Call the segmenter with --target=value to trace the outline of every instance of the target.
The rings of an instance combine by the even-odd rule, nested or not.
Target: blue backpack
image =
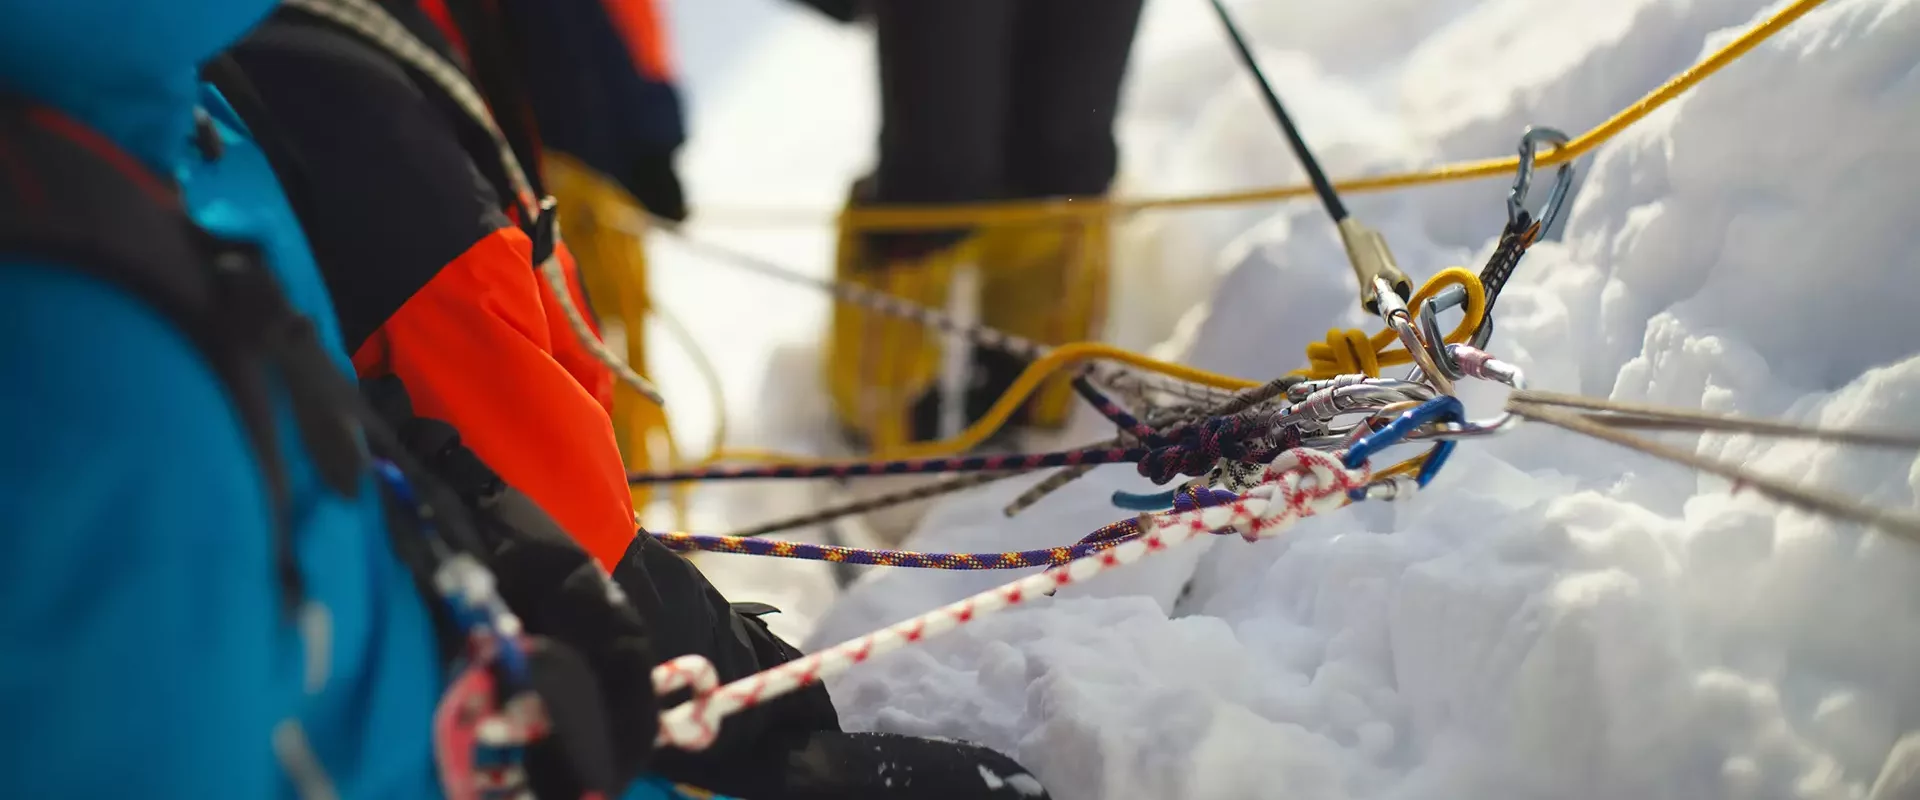
[[[291,397],[299,437],[331,490],[353,497],[370,469],[380,476],[389,506],[391,546],[430,601],[449,685],[483,671],[500,709],[526,708],[537,697],[545,725],[523,746],[476,749],[475,766],[522,766],[526,785],[539,797],[701,798],[704,793],[641,776],[658,724],[645,631],[636,612],[611,598],[597,565],[536,506],[489,473],[446,425],[412,417],[402,395],[376,394],[378,406],[331,361],[311,321],[292,307],[255,246],[214,236],[190,220],[171,185],[72,119],[23,98],[0,94],[0,143],[39,179],[0,180],[0,252],[35,261],[65,264],[143,300],[189,338],[221,378],[239,412],[279,513],[276,571],[289,613],[302,601],[302,586],[286,516],[288,485],[275,437],[274,378]],[[505,599],[437,588],[490,571]],[[498,657],[481,663],[470,657],[474,630],[494,632]],[[504,608],[535,609],[519,620],[528,636],[503,635]],[[211,121],[202,119],[202,149],[219,147]]]

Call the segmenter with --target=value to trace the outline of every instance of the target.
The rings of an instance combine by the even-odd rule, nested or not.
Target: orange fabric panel
[[[612,425],[603,405],[561,364],[555,351],[574,341],[563,318],[555,328],[546,307],[548,296],[540,278],[529,266],[531,242],[519,229],[502,229],[486,237],[445,267],[354,354],[355,369],[365,378],[393,373],[405,383],[417,414],[452,423],[472,450],[508,482],[534,500],[610,571],[635,535],[631,500]]]
[[[547,281],[537,275],[542,304],[548,316],[553,356],[595,400],[611,415],[613,407],[615,384],[618,380],[612,369],[598,360],[576,336],[556,295]],[[586,297],[576,259],[563,240],[555,251],[575,305],[597,339],[601,334]]]
[[[599,362],[574,334],[556,295],[545,279],[535,272],[542,306],[548,316],[554,356],[597,401],[611,414],[613,406],[614,386],[617,378],[610,368]],[[596,339],[603,335],[584,292],[584,287],[577,260],[565,240],[557,241],[554,252],[576,306]],[[524,217],[522,208],[538,205],[530,195],[526,195],[520,203],[506,208],[509,217],[518,226]]]
[[[656,5],[656,0],[601,0],[610,20],[625,42],[636,66],[645,77],[660,83],[670,82],[673,77],[671,53],[669,49],[665,22]]]

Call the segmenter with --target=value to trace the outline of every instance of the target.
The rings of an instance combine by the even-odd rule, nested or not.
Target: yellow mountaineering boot
[[[935,388],[942,360],[941,333],[915,321],[873,311],[865,306],[836,300],[831,313],[831,329],[824,355],[825,379],[836,418],[846,431],[877,456],[924,437],[916,436],[911,414],[915,403]],[[839,230],[835,271],[836,280],[885,293],[923,306],[944,309],[956,266],[966,258],[971,246],[965,242],[914,258],[888,259],[869,250],[868,237],[843,222]]]
[[[1109,282],[1109,220],[1104,217],[991,228],[980,236],[977,254],[982,286],[980,307],[983,324],[1050,345],[1096,339],[1105,323]],[[1023,409],[1024,423],[1038,427],[1057,428],[1065,424],[1074,402],[1070,373],[1064,372],[1045,382]],[[1012,367],[990,369],[984,391],[992,395],[976,401],[983,407],[1011,384],[1019,369]]]
[[[574,254],[586,293],[611,346],[623,351],[632,370],[651,378],[647,365],[645,326],[651,307],[643,239],[634,226],[645,226],[646,214],[639,204],[619,185],[564,153],[546,151],[543,155],[544,177],[564,213],[559,215],[560,233]],[[648,456],[655,438],[665,444],[667,459],[676,459],[664,410],[622,382],[616,382],[613,423],[622,460],[632,471],[666,467],[666,462],[656,465]],[[631,487],[634,509],[645,509],[651,496],[648,486]],[[624,337],[624,347],[619,347],[615,331]]]

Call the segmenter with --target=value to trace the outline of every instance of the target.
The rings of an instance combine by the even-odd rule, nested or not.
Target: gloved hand
[[[529,776],[539,797],[578,797],[587,791],[612,796],[639,775],[653,754],[660,707],[652,688],[651,671],[658,663],[644,623],[596,561],[527,496],[508,485],[460,440],[458,433],[444,421],[415,416],[403,383],[390,376],[363,382],[361,389],[376,412],[393,430],[397,441],[432,475],[437,485],[420,487],[423,492],[447,494],[446,509],[464,516],[476,541],[472,545],[494,576],[498,595],[517,616],[529,636],[532,679],[547,708],[553,732],[529,749]]]
[[[767,605],[730,603],[694,564],[642,532],[613,571],[613,577],[650,630],[655,654],[663,660],[684,655],[700,655],[713,664],[723,684],[798,658],[802,654],[775,636],[758,616],[773,610]],[[766,737],[819,730],[839,730],[838,715],[824,686],[819,683],[725,718],[714,743],[699,753],[666,748],[657,752],[651,770],[673,780],[732,763],[740,754],[754,751]],[[689,695],[684,689],[669,696],[669,704]]]
[[[684,221],[688,215],[683,189],[674,166],[672,153],[649,154],[641,158],[621,181],[622,186],[651,214],[676,222]]]
[[[554,733],[530,755],[536,764],[561,759],[572,769],[541,769],[529,773],[555,784],[571,774],[587,785],[535,787],[538,797],[576,797],[588,790],[610,795],[638,775],[653,754],[660,708],[652,688],[651,671],[658,664],[644,623],[596,561],[553,523],[531,500],[510,487],[502,487],[500,493],[482,504],[481,525],[495,528],[487,537],[498,543],[489,561],[501,595],[531,633],[547,641],[534,654],[535,681],[547,705]]]

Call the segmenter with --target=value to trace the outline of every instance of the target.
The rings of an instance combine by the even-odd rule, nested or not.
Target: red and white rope
[[[725,716],[768,701],[884,654],[950,631],[977,618],[1165,550],[1207,533],[1232,529],[1249,541],[1275,536],[1296,521],[1346,504],[1349,491],[1365,487],[1371,480],[1370,468],[1346,469],[1336,454],[1302,448],[1282,452],[1267,468],[1262,482],[1230,503],[1185,512],[1143,515],[1143,535],[1126,543],[1004,585],[912,619],[716,688],[713,666],[697,656],[682,657],[656,668],[652,676],[658,692],[692,686],[694,698],[662,714],[657,744],[698,752],[712,743]]]

